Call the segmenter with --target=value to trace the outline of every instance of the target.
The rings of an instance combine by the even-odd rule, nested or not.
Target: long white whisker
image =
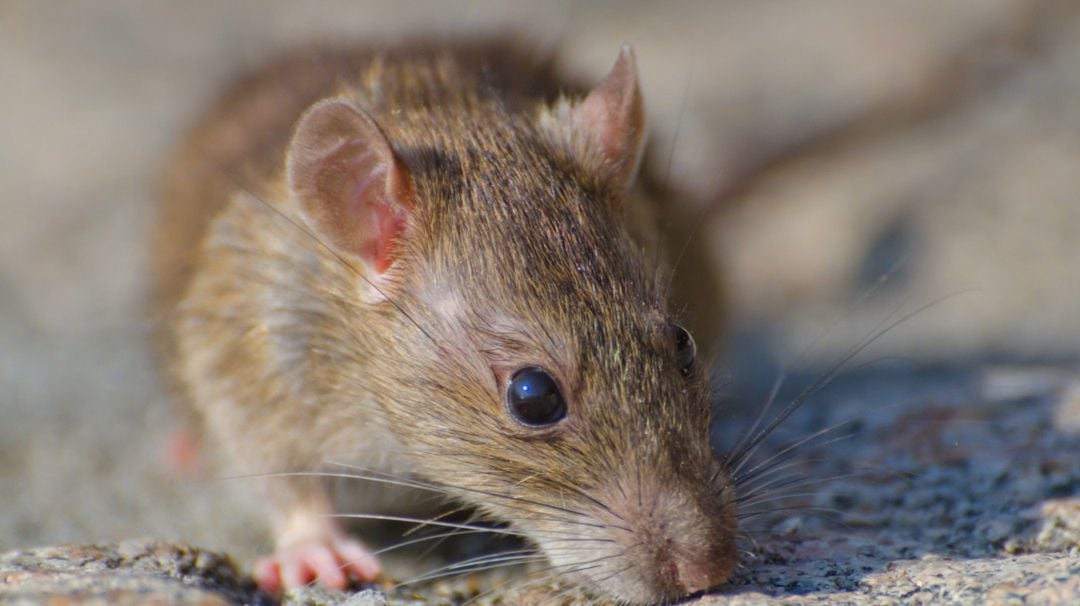
[[[853,418],[815,432],[781,449],[764,460],[748,469],[743,473],[732,478],[735,484],[739,485],[745,481],[754,478],[756,474],[768,471],[771,464],[776,461],[783,462],[785,456],[811,441],[828,434],[846,425],[858,422],[858,418]],[[823,447],[851,437],[856,434],[852,433],[833,438],[817,446]]]
[[[600,558],[570,564],[556,565],[551,565],[532,572],[530,576],[542,573],[549,573],[537,578],[533,578],[513,586],[505,591],[509,592],[516,591],[529,586],[547,583],[562,576],[573,574],[600,567],[603,561],[621,557],[622,554],[612,554]],[[514,581],[508,580],[478,595],[466,602],[463,606],[471,603],[499,589]]]
[[[834,381],[850,360],[863,351],[883,335],[927,310],[967,291],[961,291],[934,300],[890,322],[906,303],[902,302],[881,320],[870,333],[836,362],[828,372],[801,392],[762,430],[749,442],[749,448],[743,452],[737,453],[736,458],[740,461],[732,472],[735,476],[764,439],[803,404],[810,397]]]
[[[585,513],[544,502],[484,490],[439,483],[410,479],[408,485],[444,493],[450,490],[457,490],[496,498],[516,503],[524,503],[541,507],[562,513],[583,517],[587,517]],[[367,469],[341,462],[330,461],[326,464],[339,466],[365,474],[369,474],[371,479],[380,478],[392,478],[389,474]],[[366,476],[361,475],[359,479],[370,479]]]
[[[402,587],[443,578],[507,567],[515,566],[534,561],[540,561],[544,559],[543,556],[527,557],[509,558],[505,561],[496,562],[491,564],[474,566],[455,570],[448,570],[439,574],[434,574],[426,575],[400,583],[392,587],[392,590]]]
[[[350,519],[358,519],[375,520],[397,522],[462,529],[519,537],[526,537],[523,533],[502,528],[489,528],[473,525],[422,519],[409,517],[377,514],[341,514],[335,513],[326,515],[326,517]]]
[[[838,474],[821,478],[815,477],[808,478],[794,474],[782,477],[758,489],[742,494],[735,501],[745,507],[753,498],[774,493],[778,490],[792,490],[808,486],[863,476],[864,472]]]
[[[393,585],[394,589],[448,576],[467,573],[499,566],[507,566],[524,562],[540,560],[545,557],[530,549],[490,554],[473,558],[439,567],[407,580]]]
[[[429,541],[442,539],[471,534],[480,534],[488,532],[488,528],[483,530],[476,529],[468,530],[458,530],[410,539],[379,549],[373,552],[374,555],[380,555],[386,553],[412,545]]]

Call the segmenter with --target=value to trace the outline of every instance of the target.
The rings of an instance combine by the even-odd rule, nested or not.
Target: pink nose
[[[690,558],[685,557],[676,562],[676,582],[684,594],[690,594],[706,590],[722,584],[728,579],[734,567],[734,558],[727,554],[712,553],[705,557]]]

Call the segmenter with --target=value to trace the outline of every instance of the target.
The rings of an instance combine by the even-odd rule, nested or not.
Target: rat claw
[[[358,541],[350,538],[345,538],[338,541],[337,546],[339,555],[343,560],[345,568],[359,578],[366,581],[373,581],[381,572],[381,566],[376,556]]]
[[[282,587],[280,566],[277,560],[272,557],[266,557],[260,559],[255,563],[253,571],[253,576],[258,587],[267,593],[276,594]]]
[[[358,541],[344,536],[331,536],[299,541],[281,548],[272,556],[259,560],[254,569],[254,577],[259,587],[270,593],[276,593],[281,590],[303,587],[314,582],[328,589],[347,589],[351,576],[361,581],[373,581],[380,571],[380,566],[374,555]]]

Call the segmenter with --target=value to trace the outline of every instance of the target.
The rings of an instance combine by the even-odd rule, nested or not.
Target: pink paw
[[[179,426],[169,431],[166,436],[162,454],[166,469],[177,475],[190,477],[195,475],[200,470],[201,464],[200,458],[201,442],[199,435],[188,427]]]
[[[339,535],[317,539],[305,539],[278,549],[275,554],[257,562],[254,569],[254,577],[259,587],[266,592],[275,593],[281,590],[301,587],[315,582],[328,589],[345,589],[349,584],[350,576],[360,581],[373,581],[382,570],[375,555],[355,539]]]

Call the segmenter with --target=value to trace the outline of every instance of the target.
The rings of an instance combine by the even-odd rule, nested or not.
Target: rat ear
[[[377,276],[386,272],[394,261],[393,252],[413,208],[412,180],[407,167],[395,153],[383,132],[369,116],[346,99],[337,98],[319,101],[301,117],[289,145],[287,160],[288,186],[298,202],[302,218],[312,230],[336,249],[359,258]]]
[[[600,169],[619,188],[627,187],[635,175],[640,161],[645,139],[644,107],[638,81],[636,60],[630,45],[624,45],[613,67],[595,88],[581,101],[555,108],[555,115],[549,114],[544,122],[554,119],[559,123],[553,127],[562,132],[562,140],[569,140],[573,152],[581,162]]]

